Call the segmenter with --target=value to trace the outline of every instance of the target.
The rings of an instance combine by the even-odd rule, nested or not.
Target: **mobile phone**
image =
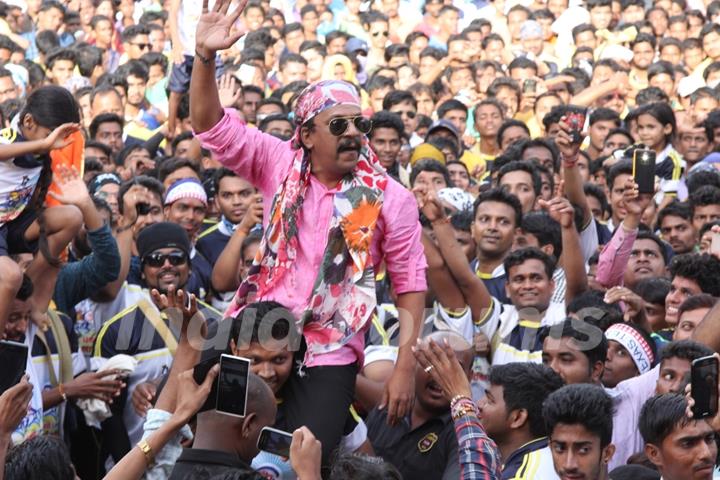
[[[706,356],[693,361],[691,367],[691,380],[692,396],[694,400],[694,405],[692,409],[694,418],[699,419],[713,417],[718,413],[718,359],[714,356]]]
[[[250,370],[250,359],[223,354],[220,357],[220,369],[218,377],[216,411],[220,413],[241,417],[245,417],[247,402],[248,378]]]
[[[290,446],[292,442],[292,435],[293,434],[267,426],[262,428],[258,440],[257,446],[259,450],[268,452],[288,459],[290,455]]]
[[[575,106],[569,105],[565,117],[565,123],[569,128],[572,141],[575,144],[579,144],[582,142],[583,138],[581,133],[584,127],[587,111],[584,107]]]
[[[139,203],[137,204],[136,205],[136,209],[137,215],[145,215],[149,214],[151,209],[150,204],[146,203]]]
[[[23,376],[27,368],[28,348],[25,344],[5,340],[0,341],[0,365],[2,365],[2,369],[0,369],[0,395],[8,389],[19,383]]]
[[[636,148],[633,153],[632,172],[634,181],[638,185],[639,193],[644,194],[650,194],[654,193],[655,187],[655,173],[656,155],[654,151],[646,148]]]
[[[193,369],[193,378],[196,384],[202,384],[211,368],[220,362],[220,356],[218,355],[201,361]],[[218,380],[212,385],[211,390],[205,402],[198,412],[202,412],[215,409],[217,402]]]
[[[535,93],[537,88],[537,81],[534,79],[526,79],[523,83],[523,93]]]
[[[710,249],[710,253],[715,254],[715,255],[720,254],[720,233],[712,233],[712,236]]]

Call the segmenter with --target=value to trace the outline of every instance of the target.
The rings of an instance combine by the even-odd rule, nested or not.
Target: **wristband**
[[[201,54],[197,48],[195,50],[195,56],[205,65],[210,65],[211,61],[211,59],[206,57]]]

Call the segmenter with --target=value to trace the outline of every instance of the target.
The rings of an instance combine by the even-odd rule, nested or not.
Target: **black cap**
[[[139,235],[136,242],[139,255],[141,259],[159,249],[166,248],[176,248],[181,250],[188,255],[190,254],[191,246],[188,236],[185,230],[177,224],[169,222],[161,222],[147,227],[142,230]]]

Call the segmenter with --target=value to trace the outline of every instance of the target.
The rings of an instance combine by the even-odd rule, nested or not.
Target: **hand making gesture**
[[[210,12],[208,8],[209,0],[203,0],[202,13],[199,19],[196,32],[196,46],[198,50],[209,58],[214,58],[214,52],[221,50],[228,49],[244,35],[245,31],[232,31],[235,24],[239,18],[247,3],[247,0],[240,0],[237,8],[230,14],[227,13],[233,0],[217,0]]]

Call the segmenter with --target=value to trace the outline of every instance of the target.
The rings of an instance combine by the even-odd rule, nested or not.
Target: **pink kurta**
[[[197,135],[203,147],[211,151],[219,162],[253,184],[263,196],[266,218],[270,210],[273,198],[291,166],[295,151],[291,148],[291,144],[246,126],[231,110],[226,110],[225,115],[213,128]],[[427,289],[425,272],[427,266],[421,241],[421,227],[419,223],[417,206],[412,194],[393,179],[388,178],[382,208],[373,237],[371,252],[376,272],[383,259],[395,294],[423,291]],[[338,188],[329,189],[312,176],[297,220],[298,232],[298,244],[297,257],[289,272],[263,297],[254,300],[274,300],[289,308],[298,319],[306,309],[326,249],[329,226],[333,210],[333,197]],[[308,367],[326,365],[345,365],[363,361],[364,335],[356,335],[344,347],[329,353],[316,355],[308,363]]]

